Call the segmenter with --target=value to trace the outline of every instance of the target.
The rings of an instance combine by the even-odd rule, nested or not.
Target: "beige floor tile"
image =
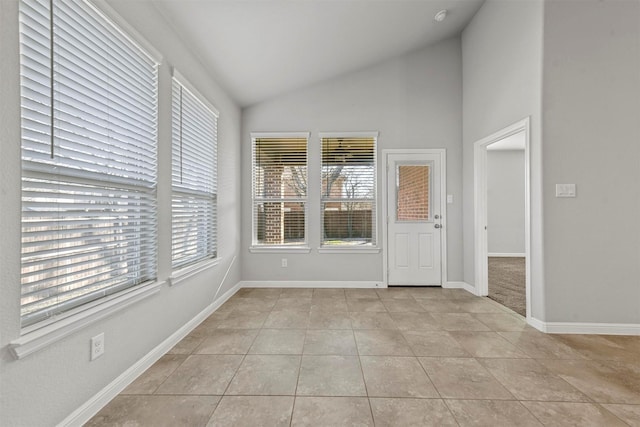
[[[640,404],[640,364],[628,364],[617,362],[605,362],[581,360],[538,360],[541,364],[568,382],[576,388],[597,402],[608,403]]]
[[[395,313],[389,313],[390,316],[399,330],[439,330],[440,328],[436,321],[429,313],[409,312],[397,312]]]
[[[457,301],[445,299],[419,298],[416,298],[416,300],[424,309],[424,311],[431,313],[462,313],[463,311],[458,305]]]
[[[448,288],[450,289],[442,289],[443,294],[449,299],[456,300],[478,299],[480,298],[469,292],[464,289]]]
[[[425,373],[417,359],[413,357],[392,357],[370,356],[360,356],[361,362],[368,393],[370,397],[402,397],[435,398],[439,397],[438,393]]]
[[[262,329],[256,338],[249,350],[249,354],[292,354],[297,355],[302,354],[306,331],[298,329]]]
[[[300,360],[300,356],[282,355],[247,355],[243,361],[225,394],[232,395],[294,395],[299,371]]]
[[[439,313],[435,312],[431,314],[439,325],[441,329],[448,331],[489,331],[491,329],[473,317],[468,313]]]
[[[457,426],[456,421],[444,402],[439,399],[419,399],[397,398],[371,398],[370,402],[373,413],[374,420],[377,427],[400,427],[431,426]]]
[[[463,312],[474,313],[504,313],[505,311],[504,307],[493,301],[486,298],[470,298],[466,299],[457,300],[456,302],[458,306]]]
[[[235,355],[192,355],[187,358],[165,381],[157,390],[155,394],[182,394],[205,395],[222,395],[227,387],[242,360],[243,356]]]
[[[347,299],[357,299],[361,298],[368,299],[379,299],[376,289],[371,288],[365,289],[351,288],[353,289],[345,289],[345,295]]]
[[[311,312],[309,319],[309,329],[351,329],[352,325],[350,315],[347,313],[316,312]]]
[[[519,316],[506,313],[477,313],[472,315],[494,331],[516,332],[529,330],[533,331],[533,328],[529,326],[523,318]]]
[[[452,337],[458,341],[464,349],[474,357],[489,358],[529,358],[526,354],[519,350],[512,344],[501,336],[494,332],[471,332],[455,331],[451,333]]]
[[[351,322],[353,329],[397,329],[397,326],[388,313],[378,313],[356,312],[350,313]]]
[[[221,324],[226,321],[226,317],[225,319],[219,320],[212,322],[203,322],[191,331],[188,336],[198,339],[203,339],[211,335],[213,331],[220,327]],[[229,312],[227,317],[231,315],[234,312]]]
[[[137,379],[121,392],[121,394],[153,394],[156,390],[166,379],[173,372],[186,360],[187,356],[182,355],[167,354],[163,356],[154,364],[141,375]]]
[[[447,299],[447,295],[442,292],[444,290],[440,287],[413,287],[408,290],[411,295],[415,298],[440,299]]]
[[[274,311],[285,310],[310,311],[312,298],[310,297],[305,298],[295,297],[280,297],[273,308]]]
[[[359,355],[403,356],[412,356],[414,355],[410,347],[401,332],[396,330],[355,330],[354,332]]]
[[[345,299],[345,293],[344,289],[334,288],[319,288],[321,289],[315,288],[317,289],[313,289],[313,298],[316,299],[332,298]]]
[[[441,396],[447,399],[500,399],[509,400],[514,399],[510,392],[495,379],[477,360],[470,358],[427,358],[421,357],[419,360]]]
[[[219,403],[208,424],[207,427],[235,427],[240,426],[263,427],[289,427],[293,408],[294,397],[284,396],[224,396]]]
[[[499,335],[506,339],[530,357],[540,359],[585,359],[585,356],[574,350],[552,335],[542,333],[542,332],[531,330],[532,331],[510,332],[499,332]]]
[[[601,404],[603,407],[631,426],[632,427],[640,427],[640,405],[611,404]]]
[[[377,293],[380,299],[408,299],[412,300],[413,298],[409,288],[389,287],[390,288],[376,289]]]
[[[264,323],[263,327],[268,328],[278,328],[301,329],[307,329],[310,315],[309,311],[283,310],[280,311],[273,311],[269,314]]]
[[[266,299],[277,299],[280,295],[282,291],[282,288],[241,288],[234,296],[242,297],[246,297]]]
[[[473,426],[482,427],[532,427],[543,426],[519,401],[466,400],[447,400],[446,403],[461,427]]]
[[[590,402],[589,398],[558,376],[545,368],[536,361],[529,359],[484,359],[479,362],[504,386],[519,400],[553,401],[574,402]]]
[[[449,332],[443,331],[403,331],[402,333],[416,356],[445,357],[470,357],[469,353],[463,349],[461,345],[451,336]]]
[[[605,409],[596,404],[586,403],[552,402],[522,402],[544,425],[551,426],[569,426],[592,427],[622,427],[627,425]]]
[[[203,335],[195,335],[189,334],[184,338],[170,350],[169,350],[167,354],[175,354],[188,355],[192,353],[205,339]]]
[[[229,301],[234,311],[271,311],[276,303],[277,299],[273,298],[262,298],[249,297],[245,298],[239,298]]]
[[[167,427],[184,426],[198,427],[206,425],[220,398],[219,396],[168,396],[146,395],[118,395],[85,425],[86,427],[141,426]]]
[[[312,312],[347,312],[347,306],[345,298],[317,298],[313,297],[311,308]]]
[[[381,300],[376,297],[375,299],[371,298],[347,298],[347,307],[349,312],[385,312],[387,311]]]
[[[303,353],[313,355],[357,355],[358,353],[355,340],[354,335],[352,330],[308,330],[306,335]]]
[[[217,329],[212,332],[210,336],[203,341],[199,347],[195,350],[195,354],[246,354],[258,333],[259,329]]]
[[[388,312],[393,312],[397,313],[404,312],[426,312],[425,308],[413,299],[383,299],[382,301],[385,307]]]
[[[374,425],[371,415],[369,403],[367,398],[354,397],[296,397],[291,426],[294,427],[365,427]]]
[[[280,294],[280,298],[288,298],[292,297],[299,298],[311,298],[313,294],[313,288],[283,288]]]
[[[268,312],[254,311],[239,311],[233,310],[228,316],[228,317],[220,321],[218,328],[225,329],[256,329],[261,328],[265,320],[269,314]]]
[[[625,341],[612,337],[601,335],[554,335],[554,337],[590,359],[597,360],[625,361],[633,363],[638,361],[640,352],[639,348],[634,348],[630,345],[634,340]]]
[[[302,360],[296,394],[310,396],[366,396],[367,394],[360,366],[359,358],[355,356],[308,356],[304,355]]]

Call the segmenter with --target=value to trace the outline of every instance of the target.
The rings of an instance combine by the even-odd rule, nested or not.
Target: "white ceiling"
[[[158,9],[185,43],[199,58],[203,64],[242,106],[247,106],[302,87],[369,66],[461,33],[485,0],[153,0]],[[445,22],[437,23],[432,19],[440,9],[448,9],[449,13]]]

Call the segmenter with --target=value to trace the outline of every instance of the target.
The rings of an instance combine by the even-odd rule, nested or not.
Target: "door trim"
[[[525,267],[526,319],[531,318],[531,244],[530,183],[530,116],[502,129],[474,143],[474,226],[475,248],[474,252],[475,276],[475,285],[476,295],[483,296],[488,296],[488,248],[486,227],[488,214],[487,209],[487,146],[512,135],[523,132],[525,137]]]
[[[394,154],[435,154],[440,156],[440,210],[442,216],[441,225],[441,278],[441,287],[447,283],[447,222],[448,216],[446,210],[446,149],[383,149],[382,154],[384,169],[384,173],[379,174],[382,181],[382,220],[383,228],[382,237],[383,259],[383,285],[388,288],[388,261],[389,257],[388,252],[388,219],[389,215],[388,208],[387,178],[388,178],[389,161],[388,156]]]

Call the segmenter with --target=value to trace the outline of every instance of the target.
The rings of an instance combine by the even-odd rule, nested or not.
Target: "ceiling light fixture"
[[[437,22],[443,22],[445,19],[448,13],[449,12],[445,9],[442,10],[435,14],[434,19]]]

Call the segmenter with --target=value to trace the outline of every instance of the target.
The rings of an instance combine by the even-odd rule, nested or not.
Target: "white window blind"
[[[253,153],[252,179],[253,183],[253,244],[259,246],[306,245],[307,162],[307,147],[308,135],[304,135],[256,136],[252,137]]]
[[[209,258],[217,258],[217,114],[206,105],[178,79],[173,78],[172,113],[172,267],[177,268]]]
[[[322,245],[329,247],[334,246],[370,246],[376,244],[376,137],[330,137],[321,137],[322,165],[321,175],[322,179],[321,199],[322,211]]]
[[[156,179],[157,63],[89,3],[82,0],[22,0],[20,4],[21,94],[22,129],[22,212],[21,325],[27,326],[155,278],[156,274]]]

